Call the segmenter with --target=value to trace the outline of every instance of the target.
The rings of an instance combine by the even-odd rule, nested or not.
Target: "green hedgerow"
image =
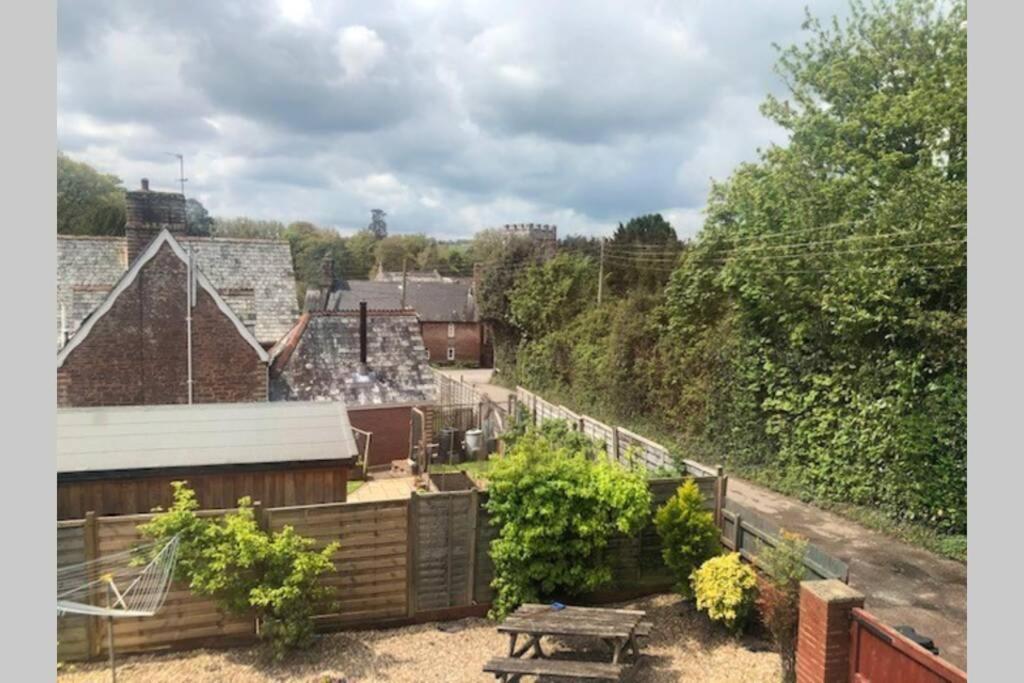
[[[693,479],[687,479],[677,491],[656,513],[654,522],[662,543],[662,553],[665,563],[673,572],[677,579],[676,589],[685,597],[691,597],[689,578],[695,569],[720,551],[719,532],[712,513],[705,509],[704,497]]]

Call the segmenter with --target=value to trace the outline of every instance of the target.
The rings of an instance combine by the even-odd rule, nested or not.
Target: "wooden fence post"
[[[616,426],[612,426],[612,450],[613,458],[616,462],[620,462],[620,449],[619,428]]]
[[[475,569],[477,548],[478,528],[478,491],[475,486],[471,491],[469,517],[469,556],[467,604],[470,605],[474,604],[475,586]]]
[[[722,465],[716,465],[716,522],[720,528],[723,524],[723,517],[722,512],[725,502],[725,484],[724,469]]]
[[[407,615],[411,618],[416,614],[416,598],[415,572],[416,555],[415,551],[418,498],[417,492],[413,491],[407,502],[407,540],[406,564],[407,580]]]
[[[95,511],[86,511],[83,528],[84,556],[85,563],[98,558],[98,531]],[[98,657],[101,652],[101,640],[99,630],[99,618],[94,616],[86,616],[86,625],[87,649],[89,657]]]
[[[733,551],[739,553],[741,549],[742,529],[742,525],[743,521],[740,513],[736,511],[733,533]]]

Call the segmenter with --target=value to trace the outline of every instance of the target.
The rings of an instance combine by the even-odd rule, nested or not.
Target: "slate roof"
[[[460,280],[407,282],[405,307],[413,309],[422,321],[437,322],[477,322],[479,318],[469,278]],[[341,282],[331,293],[327,303],[327,311],[357,311],[361,301],[365,301],[370,310],[397,310],[401,308],[401,283],[355,280]]]
[[[368,313],[367,330],[367,365],[363,368],[360,363],[358,314],[322,312],[306,313],[292,331],[271,352],[272,365],[270,395],[272,401],[289,400],[343,400],[350,406],[423,403],[436,401],[436,383],[428,363],[428,356],[415,314],[393,311]]]
[[[275,343],[291,329],[299,315],[294,271],[289,244],[282,240],[223,238],[177,237],[181,245],[191,244],[199,267],[239,318],[249,327],[263,345]],[[58,348],[63,347],[62,324],[70,337],[128,269],[126,239],[122,237],[92,237],[59,235],[57,242],[57,296],[56,319]]]

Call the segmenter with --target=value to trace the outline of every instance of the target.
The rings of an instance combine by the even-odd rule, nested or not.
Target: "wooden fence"
[[[414,494],[410,499],[359,503],[341,503],[257,509],[257,517],[266,530],[278,531],[289,525],[299,534],[313,539],[319,549],[336,540],[341,546],[334,556],[335,570],[324,578],[324,583],[337,589],[334,605],[316,618],[323,628],[363,625],[389,625],[464,615],[467,609],[485,610],[492,599],[493,568],[488,550],[498,531],[489,522],[486,492],[474,490]],[[115,619],[115,646],[120,654],[252,640],[258,630],[253,616],[224,614],[212,600],[193,596],[186,587],[173,583],[165,605],[154,618]],[[143,541],[137,527],[152,518],[152,514],[100,518],[90,515],[84,520],[58,522],[58,566],[65,566],[127,550]],[[652,523],[636,537],[615,537],[605,551],[613,568],[614,588],[667,587],[671,580],[661,560],[660,542]],[[106,620],[68,615],[58,621],[59,658],[64,661],[103,656],[106,648]],[[714,478],[697,479],[709,510],[721,510],[723,490]],[[655,507],[668,499],[682,482],[681,478],[650,480]],[[222,510],[201,512],[212,517],[225,514]]]
[[[757,556],[767,546],[775,547],[779,538],[780,527],[766,518],[727,498],[722,514],[720,527],[722,531],[721,541],[724,546],[740,553],[742,557],[755,565],[759,564]],[[848,584],[849,572],[847,564],[825,552],[813,544],[809,544],[805,558],[806,579],[837,579]]]
[[[853,682],[888,681],[912,681],[916,683],[967,683],[967,676],[965,672],[921,647],[862,609],[854,608],[851,613],[850,644],[850,665],[849,680]]]
[[[538,425],[547,420],[559,420],[568,422],[574,429],[600,441],[610,457],[619,462],[631,464],[634,460],[642,462],[649,471],[670,471],[682,467],[687,475],[698,477],[721,477],[721,467],[710,467],[694,461],[684,459],[677,461],[664,446],[622,427],[608,425],[589,416],[577,413],[564,406],[551,403],[518,385],[516,392],[516,401],[520,407],[526,410],[534,424]]]

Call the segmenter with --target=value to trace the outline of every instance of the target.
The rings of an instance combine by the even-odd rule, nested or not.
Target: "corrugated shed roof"
[[[405,306],[414,310],[422,321],[463,322],[477,322],[478,316],[470,280],[452,280],[448,281],[407,281]],[[360,301],[366,301],[369,309],[384,310],[401,309],[401,283],[355,280],[348,280],[340,284],[329,296],[327,309],[333,311],[347,311],[358,310]]]
[[[64,473],[153,468],[214,466],[344,459],[356,457],[357,449],[344,402],[292,402],[286,403],[205,404],[58,409],[57,414],[57,472]]]
[[[185,237],[176,239],[184,245],[192,244],[197,264],[239,318],[252,330],[261,343],[273,343],[287,333],[299,315],[294,271],[289,244],[281,240]],[[57,290],[57,323],[58,349],[64,342],[61,333],[62,320],[70,337],[128,268],[125,237],[100,238],[58,235]]]
[[[271,400],[343,400],[351,406],[421,403],[435,401],[436,388],[417,320],[414,314],[397,312],[369,314],[367,328],[367,364],[365,368],[360,363],[358,315],[320,312],[305,316],[293,335],[275,349],[271,382]]]

